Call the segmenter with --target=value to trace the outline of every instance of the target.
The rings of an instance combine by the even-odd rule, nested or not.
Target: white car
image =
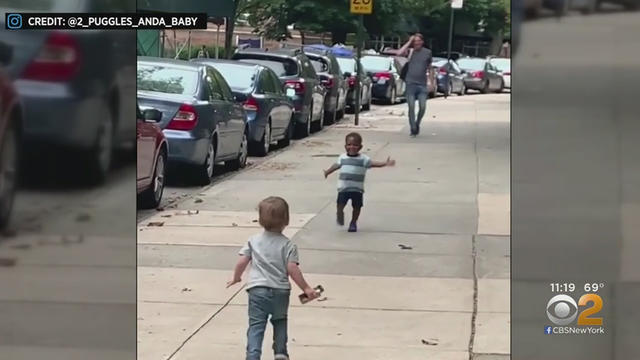
[[[495,57],[490,59],[491,64],[498,68],[498,70],[502,73],[503,81],[504,79],[505,88],[511,88],[511,58],[501,58]]]

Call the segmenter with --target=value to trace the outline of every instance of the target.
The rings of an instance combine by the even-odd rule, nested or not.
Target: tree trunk
[[[232,18],[226,18],[225,37],[225,58],[230,59],[232,55],[233,40],[233,36],[235,28],[235,16]]]

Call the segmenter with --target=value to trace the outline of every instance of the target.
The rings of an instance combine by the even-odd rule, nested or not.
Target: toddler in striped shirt
[[[362,147],[362,136],[356,132],[352,132],[345,137],[345,147],[346,153],[340,155],[336,162],[328,169],[324,171],[325,179],[332,173],[339,169],[337,205],[337,222],[340,226],[344,225],[344,208],[350,199],[353,210],[351,222],[348,231],[353,232],[357,232],[357,223],[363,204],[364,183],[366,171],[370,168],[375,167],[395,166],[395,161],[388,157],[386,161],[373,161],[366,155],[360,153]]]

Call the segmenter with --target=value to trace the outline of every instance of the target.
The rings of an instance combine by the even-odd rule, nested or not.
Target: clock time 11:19
[[[551,292],[571,292],[575,291],[575,284],[573,283],[552,283],[550,284],[551,288]]]

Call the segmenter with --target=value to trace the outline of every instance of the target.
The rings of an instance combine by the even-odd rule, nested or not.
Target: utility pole
[[[361,87],[360,80],[359,76],[361,68],[361,61],[360,63],[362,48],[362,30],[364,26],[364,15],[359,15],[359,21],[356,39],[357,51],[356,59],[355,96],[355,125],[358,126],[359,124],[359,116],[361,104]]]
[[[461,9],[463,5],[463,0],[451,0],[450,24],[449,29],[448,49],[447,54],[448,60],[452,59],[451,58],[451,52],[453,36],[454,24],[454,9]]]

